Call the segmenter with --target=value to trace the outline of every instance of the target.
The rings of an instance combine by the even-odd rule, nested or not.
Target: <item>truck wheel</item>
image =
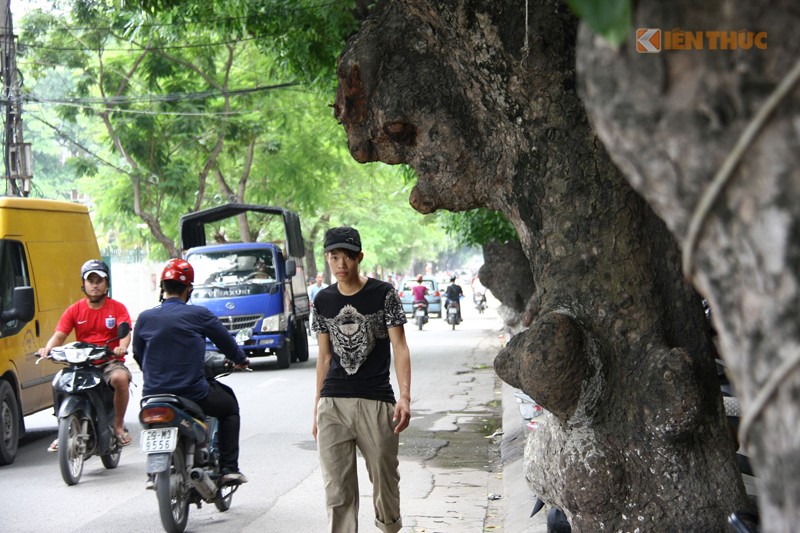
[[[308,341],[306,327],[304,321],[298,321],[295,328],[293,330],[293,350],[292,361],[305,362],[309,360]]]
[[[291,352],[290,343],[285,340],[282,347],[277,350],[277,361],[279,369],[284,369],[290,367],[291,357]]]
[[[7,381],[0,380],[0,465],[5,465],[13,463],[17,452],[20,427],[19,411],[16,398],[11,386]]]

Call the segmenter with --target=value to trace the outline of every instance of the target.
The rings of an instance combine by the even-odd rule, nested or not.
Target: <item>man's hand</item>
[[[119,356],[123,356],[127,354],[127,347],[117,346],[112,351],[114,355]]]
[[[395,424],[394,434],[399,434],[408,427],[410,420],[410,407],[408,399],[401,398],[396,404],[394,410],[393,421]]]
[[[246,370],[249,368],[250,362],[249,358],[245,358],[244,362],[234,364],[234,369],[239,370]]]
[[[49,353],[49,350],[45,347],[41,348],[37,351],[37,353],[38,357],[43,358],[44,358],[48,357]]]

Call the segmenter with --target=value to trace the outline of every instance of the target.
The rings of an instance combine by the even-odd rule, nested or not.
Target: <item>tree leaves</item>
[[[586,22],[592,30],[602,36],[616,47],[626,41],[631,28],[632,22],[632,0],[568,0],[568,4],[574,12]]]

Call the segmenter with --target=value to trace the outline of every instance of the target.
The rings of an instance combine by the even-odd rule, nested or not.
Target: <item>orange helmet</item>
[[[161,280],[173,280],[187,286],[192,284],[194,280],[194,274],[193,267],[185,260],[178,258],[168,260],[162,272]]]

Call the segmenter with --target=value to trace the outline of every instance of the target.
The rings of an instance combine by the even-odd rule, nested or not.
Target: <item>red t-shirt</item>
[[[412,292],[414,297],[414,301],[420,301],[425,300],[425,296],[427,292],[427,287],[424,285],[417,285],[412,287]]]
[[[107,297],[102,307],[98,309],[90,308],[85,298],[77,302],[66,309],[58,323],[56,330],[68,335],[74,330],[78,341],[101,345],[116,336],[118,326],[123,322],[132,323],[129,314],[124,304]],[[119,340],[110,343],[109,348],[113,349],[119,345]],[[124,356],[116,356],[117,360],[124,362]]]

